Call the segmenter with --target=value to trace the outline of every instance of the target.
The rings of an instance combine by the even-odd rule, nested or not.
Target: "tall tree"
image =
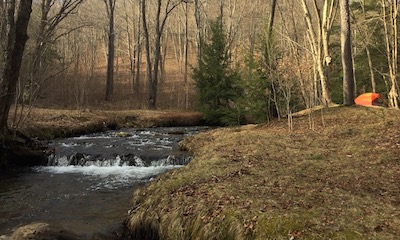
[[[204,31],[205,33],[204,27],[204,23],[202,19],[201,10],[201,2],[198,1],[200,0],[194,0],[194,12],[196,25],[197,49],[197,55],[198,59],[200,59],[202,55],[202,49],[204,37]]]
[[[383,21],[385,34],[386,52],[389,69],[389,74],[391,86],[388,95],[389,103],[390,107],[399,108],[399,92],[397,79],[398,69],[398,43],[399,39],[398,34],[398,26],[399,4],[399,0],[381,0],[382,5]]]
[[[378,16],[380,8],[379,3],[380,2],[363,0],[358,2],[350,3],[350,7],[353,11],[354,15],[352,18],[353,23],[352,27],[354,30],[354,35],[355,39],[352,39],[353,48],[357,50],[353,52],[354,65],[357,66],[359,61],[357,61],[357,55],[363,54],[363,49],[365,49],[366,59],[364,56],[360,58],[360,67],[355,67],[354,71],[356,75],[356,69],[362,75],[366,74],[365,67],[366,65],[365,60],[367,61],[372,92],[377,92],[378,79],[376,76],[376,68],[378,64],[374,63],[378,54],[374,54],[374,50],[384,45],[384,41],[377,40],[382,36],[380,20]],[[384,57],[381,53],[379,56]],[[382,62],[381,60],[376,62]]]
[[[25,0],[21,1],[17,4],[15,0],[8,1],[6,20],[7,27],[6,38],[6,45],[4,53],[5,59],[3,70],[1,73],[0,84],[0,136],[4,139],[11,133],[7,122],[11,105],[12,105],[15,96],[17,83],[19,77],[23,54],[26,42],[28,39],[27,30],[32,8],[32,0]],[[18,10],[15,6],[18,5]]]
[[[109,28],[107,33],[108,37],[108,43],[107,66],[106,85],[105,92],[105,101],[110,101],[113,93],[114,79],[114,70],[115,48],[115,33],[114,29],[115,17],[115,8],[116,0],[104,0],[105,6],[106,4],[107,15],[109,23]]]
[[[322,92],[322,98],[321,100],[323,105],[328,105],[332,102],[330,93],[328,85],[328,76],[329,66],[331,62],[331,57],[329,53],[329,38],[334,18],[335,18],[335,10],[337,7],[336,0],[328,0],[324,1],[323,5],[322,14],[317,0],[312,1],[314,11],[314,15],[312,15],[307,4],[306,0],[301,1],[305,17],[308,31],[308,35],[315,66],[317,70],[321,86]],[[312,16],[316,16],[315,17],[314,23]]]
[[[272,35],[274,22],[275,20],[275,14],[276,10],[277,0],[272,0],[271,5],[271,12],[269,20],[268,29],[268,39],[270,39]]]
[[[349,4],[349,0],[340,0],[341,29],[341,51],[343,71],[343,101],[344,105],[352,105],[354,102],[354,82],[353,65],[352,56],[351,33]]]
[[[52,68],[49,65],[52,59],[45,59],[50,54],[46,54],[51,48],[50,46],[58,39],[76,29],[72,28],[68,30],[59,32],[58,27],[70,14],[75,13],[75,11],[84,0],[67,0],[63,1],[49,0],[40,0],[40,21],[37,27],[34,31],[35,33],[33,38],[34,42],[34,47],[32,57],[30,64],[30,74],[28,82],[26,85],[25,93],[26,99],[32,104],[36,92],[38,91],[42,84],[49,75],[47,71]]]
[[[6,12],[7,2],[5,1],[0,1],[0,51],[1,53],[4,52],[5,45],[5,41],[6,37],[5,38],[6,30]],[[4,56],[3,54],[0,58],[0,73],[2,70],[4,60]]]
[[[187,0],[157,0],[156,4],[157,4],[154,26],[155,32],[155,39],[153,48],[154,52],[153,57],[152,55],[150,43],[149,23],[148,21],[146,9],[146,0],[142,0],[142,17],[143,29],[145,40],[146,59],[147,67],[147,74],[149,90],[149,100],[148,104],[150,109],[155,109],[157,105],[157,95],[159,76],[160,64],[162,59],[161,50],[161,42],[167,21],[168,18],[172,11],[181,3]]]

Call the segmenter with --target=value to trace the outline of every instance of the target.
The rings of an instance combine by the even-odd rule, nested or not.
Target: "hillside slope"
[[[289,133],[286,121],[278,121],[265,125],[251,125],[242,127],[217,129],[188,138],[181,145],[195,154],[195,159],[185,167],[160,176],[146,187],[135,192],[130,212],[126,222],[127,235],[133,239],[326,239],[394,239],[400,235],[400,112],[395,110],[357,107],[324,109],[293,120],[293,131]]]

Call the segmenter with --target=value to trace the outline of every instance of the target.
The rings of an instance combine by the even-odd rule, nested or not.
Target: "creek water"
[[[20,170],[0,175],[0,236],[9,234],[18,226],[40,221],[56,224],[73,231],[87,238],[91,238],[95,235],[107,234],[118,229],[129,209],[130,200],[134,190],[150,181],[159,174],[172,169],[181,167],[192,158],[186,153],[178,150],[177,143],[187,136],[206,129],[199,127],[175,128],[126,129],[86,135],[73,138],[55,140],[50,143],[56,150],[56,154],[49,159],[49,165]]]

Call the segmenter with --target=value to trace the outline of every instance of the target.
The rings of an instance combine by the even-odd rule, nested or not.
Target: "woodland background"
[[[229,54],[229,68],[240,73],[240,83],[243,89],[241,99],[234,103],[236,109],[244,109],[253,121],[263,121],[317,105],[343,102],[343,76],[340,46],[340,9],[338,0],[165,0],[35,0],[28,30],[29,39],[25,49],[21,74],[17,88],[16,101],[19,108],[36,106],[43,107],[81,109],[143,109],[148,108],[190,110],[196,109],[197,95],[192,73],[202,55],[202,46],[209,41],[211,23],[220,16],[222,20],[226,50]],[[372,91],[387,97],[389,106],[398,107],[397,61],[398,27],[398,1],[378,0],[350,0],[350,7],[355,94]],[[5,17],[7,1],[1,0],[0,4],[1,14],[1,47],[3,51],[7,28]],[[325,82],[328,95],[324,93]]]

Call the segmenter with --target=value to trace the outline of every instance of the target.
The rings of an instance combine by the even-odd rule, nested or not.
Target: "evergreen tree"
[[[217,20],[210,25],[210,40],[202,45],[203,53],[199,60],[198,67],[194,68],[192,77],[195,81],[198,95],[199,110],[203,112],[205,120],[211,124],[218,124],[227,125],[240,124],[242,119],[242,115],[236,101],[240,96],[242,91],[239,85],[240,78],[238,72],[230,67],[230,59],[223,27],[220,20]]]

